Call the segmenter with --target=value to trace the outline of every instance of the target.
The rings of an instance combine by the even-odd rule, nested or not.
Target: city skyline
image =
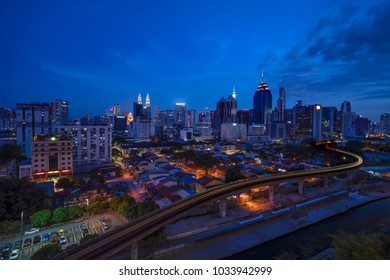
[[[128,3],[121,5],[94,3],[79,3],[76,10],[70,3],[66,4],[45,2],[24,3],[16,2],[3,4],[0,21],[5,28],[0,31],[5,43],[1,58],[4,64],[0,65],[2,106],[14,108],[17,102],[47,102],[58,98],[69,101],[69,112],[71,116],[84,116],[87,111],[94,115],[100,115],[113,104],[120,104],[122,110],[131,111],[133,102],[137,99],[138,93],[142,93],[143,99],[149,93],[152,107],[158,106],[162,109],[173,109],[175,102],[185,102],[188,109],[194,108],[200,111],[207,107],[214,109],[216,102],[223,96],[228,96],[235,86],[239,109],[252,108],[252,97],[261,79],[261,72],[264,68],[264,79],[274,94],[272,104],[275,108],[279,86],[286,89],[286,108],[291,108],[299,98],[306,104],[318,103],[324,106],[335,106],[339,109],[344,100],[351,101],[352,111],[378,122],[380,114],[387,113],[390,95],[390,72],[386,63],[390,61],[389,40],[385,35],[390,26],[390,3],[381,1],[366,2],[360,1],[308,1],[300,1],[294,5],[285,1],[266,3],[247,1],[238,6],[220,1],[189,3],[173,2],[163,3]]]

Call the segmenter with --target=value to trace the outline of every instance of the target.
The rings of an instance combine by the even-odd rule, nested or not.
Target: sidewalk
[[[296,211],[292,211],[275,217],[266,217],[261,221],[241,228],[238,226],[237,215],[235,220],[231,218],[231,222],[225,225],[231,229],[235,224],[238,229],[227,231],[222,234],[218,234],[212,235],[212,238],[206,238],[177,246],[178,250],[164,250],[160,252],[156,252],[153,256],[148,256],[154,259],[211,259],[209,260],[221,259],[248,249],[315,223],[330,217],[347,211],[352,208],[383,198],[390,197],[390,184],[387,182],[380,182],[381,186],[379,190],[373,190],[365,189],[364,194],[349,198],[345,197],[327,201],[322,201],[315,205],[311,205],[300,208]],[[378,185],[377,181],[374,185]],[[201,219],[197,222],[200,223]]]

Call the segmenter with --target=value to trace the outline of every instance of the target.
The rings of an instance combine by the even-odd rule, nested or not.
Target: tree
[[[67,212],[65,208],[63,207],[59,207],[54,210],[52,217],[52,221],[55,223],[59,223],[65,221],[67,218]]]
[[[36,212],[33,216],[32,221],[32,225],[35,227],[42,227],[48,225],[51,220],[51,214],[50,210],[41,210],[43,211]]]
[[[84,216],[83,215],[83,209],[79,205],[75,205],[68,208],[66,208],[67,212],[67,219],[72,219],[80,217]]]
[[[0,179],[0,221],[9,220],[15,220],[19,219],[21,211],[24,211],[25,216],[33,214],[38,211],[49,207],[48,195],[43,189],[37,188],[37,186],[27,178],[25,177],[21,179],[15,178],[6,178]]]
[[[225,176],[225,183],[231,182],[243,179],[245,178],[241,173],[241,168],[238,166],[234,166],[230,168],[229,168]]]
[[[220,162],[214,156],[208,153],[203,154],[199,155],[198,155],[194,161],[194,163],[196,166],[204,169],[206,175],[208,174],[208,170],[213,167],[217,165]]]
[[[390,256],[390,238],[388,234],[380,232],[375,232],[355,234],[344,232],[343,231],[336,235],[332,235],[332,245],[335,249],[338,258],[344,260],[379,260],[388,259]]]
[[[61,245],[55,243],[53,244],[48,244],[43,246],[32,255],[31,258],[33,260],[49,260],[55,256],[61,253],[62,251]]]
[[[90,201],[89,204],[89,209],[90,213],[95,214],[99,214],[105,212],[108,207],[108,203],[106,202],[104,198],[99,195],[100,196],[98,196]]]
[[[120,196],[117,196],[113,197],[109,203],[109,208],[112,210],[117,212],[119,206],[122,201],[121,197]]]
[[[72,179],[68,177],[63,177],[58,180],[56,185],[56,189],[61,189],[65,190],[74,186],[74,183]]]

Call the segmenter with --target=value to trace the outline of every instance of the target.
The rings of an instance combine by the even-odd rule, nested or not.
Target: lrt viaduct
[[[66,252],[56,256],[55,259],[84,259],[88,260],[103,259],[108,259],[121,251],[131,249],[132,259],[138,259],[138,242],[150,234],[163,227],[167,224],[185,215],[192,210],[198,207],[213,201],[219,201],[219,215],[222,217],[226,216],[226,198],[234,195],[238,195],[244,191],[261,186],[267,186],[269,189],[269,198],[273,201],[274,193],[274,187],[285,182],[298,182],[298,188],[299,194],[303,194],[303,184],[305,179],[314,177],[319,178],[323,178],[324,187],[328,187],[328,180],[330,176],[334,176],[338,174],[347,174],[347,179],[352,179],[354,174],[363,163],[363,159],[359,155],[339,149],[332,148],[325,146],[326,149],[343,156],[347,156],[355,160],[351,163],[345,164],[337,166],[321,168],[312,170],[304,170],[277,174],[267,177],[263,177],[252,179],[242,180],[226,184],[220,186],[202,193],[197,194],[176,202],[164,208],[159,209],[133,220],[126,224],[116,228],[84,243],[76,247],[68,249]]]

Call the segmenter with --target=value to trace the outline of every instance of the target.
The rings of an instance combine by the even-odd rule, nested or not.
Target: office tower
[[[381,114],[380,117],[379,128],[379,132],[382,134],[390,134],[390,115],[387,113],[383,114]]]
[[[337,129],[337,108],[335,107],[322,107],[322,133],[324,138],[327,139],[336,135]]]
[[[16,111],[11,109],[5,108],[0,108],[0,131],[14,131],[16,127]]]
[[[342,136],[345,137],[352,137],[354,136],[353,117],[352,118],[351,103],[348,101],[344,101],[341,106],[341,111],[340,109],[341,115],[341,128]]]
[[[369,122],[368,118],[365,118],[359,115],[354,118],[355,135],[358,136],[362,137],[366,137],[369,135],[370,131],[370,120]]]
[[[312,108],[312,138],[316,139],[318,141],[322,140],[322,106],[318,104],[315,104],[311,106]]]
[[[198,121],[197,118],[197,110],[193,109],[191,109],[187,111],[186,120],[186,127],[191,128],[189,127],[193,128],[195,127],[195,123],[199,122]]]
[[[276,121],[282,122],[286,121],[284,119],[284,112],[286,108],[285,109],[286,97],[286,92],[284,88],[282,86],[279,90],[279,97],[277,101],[277,105],[276,110],[277,114],[276,118],[277,117]]]
[[[16,103],[17,125],[17,145],[21,146],[21,151],[27,158],[31,158],[31,148],[33,137],[38,134],[48,134],[51,132],[50,119],[50,105],[47,103]]]
[[[114,132],[117,133],[123,133],[127,132],[127,117],[125,116],[117,115],[119,116],[115,116],[114,123]]]
[[[120,105],[118,104],[114,104],[112,108],[112,115],[116,117],[116,116],[120,115]]]
[[[175,126],[179,129],[181,129],[185,127],[186,113],[186,104],[184,103],[176,103],[175,106],[174,117],[175,115]]]
[[[251,123],[250,122],[251,113],[249,109],[242,109],[237,111],[237,122],[241,124],[246,124],[247,126]]]
[[[291,138],[294,133],[293,116],[294,110],[292,109],[285,109],[284,115],[284,119],[286,124],[286,137]]]
[[[236,97],[235,89],[234,88],[232,94],[230,94],[226,100],[223,96],[217,103],[216,106],[215,116],[215,120],[213,128],[216,134],[221,128],[221,124],[224,123],[237,123],[237,106],[238,108]]]
[[[236,140],[245,141],[247,140],[247,128],[245,124],[231,123],[222,123],[221,126],[221,140],[230,141]]]
[[[50,103],[50,104],[51,126],[55,125],[66,124],[69,122],[69,105],[68,101],[64,101],[60,99],[57,99]]]
[[[258,86],[253,96],[253,101],[252,122],[258,124],[263,124],[267,127],[271,123],[272,105],[272,95],[267,84],[264,81],[264,76],[262,72],[262,82]]]
[[[293,118],[294,136],[298,138],[302,139],[310,137],[320,140],[322,139],[322,106],[318,104],[312,105],[303,105],[301,99],[296,104],[293,109]]]
[[[32,144],[32,154],[31,161],[32,177],[33,181],[41,181],[52,180],[67,176],[71,176],[73,172],[73,162],[72,139],[71,135],[64,134],[62,135],[50,135],[46,134],[40,135],[39,134],[34,136]]]
[[[211,122],[203,121],[201,122],[196,123],[196,131],[200,134],[199,138],[202,140],[206,140],[204,141],[210,140],[213,138],[212,135],[212,127]]]
[[[94,126],[72,125],[62,125],[58,126],[54,126],[54,134],[66,135],[70,134],[72,136],[73,152],[73,161],[75,165],[79,165],[103,163],[110,163],[112,155],[111,153],[112,133],[112,128],[109,126]]]
[[[145,103],[144,110],[144,114],[146,118],[151,119],[151,104],[150,100],[149,93],[147,93]]]

